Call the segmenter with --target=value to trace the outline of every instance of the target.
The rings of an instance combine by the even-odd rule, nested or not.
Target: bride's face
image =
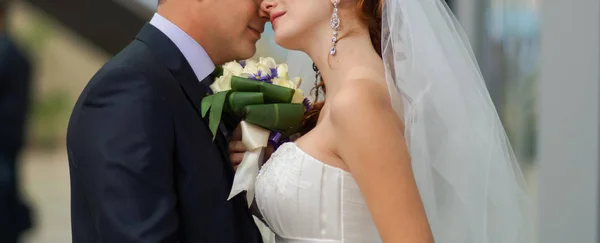
[[[285,48],[297,50],[302,49],[305,45],[312,44],[315,39],[315,33],[325,26],[329,27],[329,19],[333,10],[332,0],[263,0],[261,6],[262,10],[269,13],[277,44]]]

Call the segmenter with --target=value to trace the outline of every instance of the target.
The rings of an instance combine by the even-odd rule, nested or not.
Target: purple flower
[[[260,70],[258,70],[257,74],[253,75],[252,75],[248,78],[254,80],[268,83],[272,83],[271,81],[271,77],[268,75],[262,75],[262,71]]]
[[[309,99],[308,98],[304,98],[303,103],[303,104],[305,108],[305,113],[308,113],[309,112],[311,107],[311,103]]]
[[[292,141],[291,140],[289,137],[284,138],[282,137],[283,135],[279,132],[273,131],[270,133],[269,140],[269,144],[273,145],[276,151],[282,144]]]
[[[271,78],[279,77],[278,76],[277,68],[270,68],[271,74]]]
[[[246,65],[246,60],[243,60],[238,63],[242,66],[243,69]]]
[[[282,137],[282,134],[280,132],[272,131],[269,136],[269,140],[272,144],[276,144],[279,143]]]

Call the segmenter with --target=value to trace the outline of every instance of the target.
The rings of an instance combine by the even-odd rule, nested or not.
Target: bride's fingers
[[[230,155],[230,159],[232,163],[233,166],[236,167],[241,163],[244,157],[244,153],[231,153]]]
[[[244,152],[246,151],[246,147],[242,141],[231,141],[229,144],[229,153]]]
[[[242,161],[244,157],[246,150],[246,146],[240,141],[231,141],[229,144],[229,151],[230,159],[235,170],[237,167]]]
[[[273,145],[271,144],[270,144],[265,148],[265,152],[263,158],[263,163],[267,162],[268,160],[271,156],[274,151],[275,150]]]
[[[241,141],[242,139],[242,130],[240,125],[239,124],[233,132],[231,140],[234,141]]]

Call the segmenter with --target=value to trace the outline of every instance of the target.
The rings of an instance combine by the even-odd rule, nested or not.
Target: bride
[[[324,101],[315,103],[306,119],[304,135],[292,143],[283,144],[262,168],[255,184],[255,199],[262,218],[276,235],[276,242],[424,242],[459,243],[530,242],[528,200],[520,171],[470,49],[447,6],[439,0],[264,0],[260,8],[270,15],[276,41],[281,47],[306,53],[314,62],[317,79],[316,87],[325,93]]]

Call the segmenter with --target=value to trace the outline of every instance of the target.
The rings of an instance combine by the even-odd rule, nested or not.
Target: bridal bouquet
[[[288,64],[277,64],[271,57],[261,58],[257,61],[251,59],[238,62],[234,61],[225,64],[217,68],[215,82],[210,87],[214,94],[206,97],[202,100],[201,108],[203,117],[209,114],[209,127],[215,138],[224,111],[241,118],[242,140],[248,150],[236,172],[233,185],[228,200],[243,191],[247,191],[248,205],[252,203],[254,182],[259,170],[264,150],[270,142],[276,146],[281,143],[283,138],[296,132],[300,127],[305,113],[309,108],[310,103],[300,88],[301,78],[288,78]]]

